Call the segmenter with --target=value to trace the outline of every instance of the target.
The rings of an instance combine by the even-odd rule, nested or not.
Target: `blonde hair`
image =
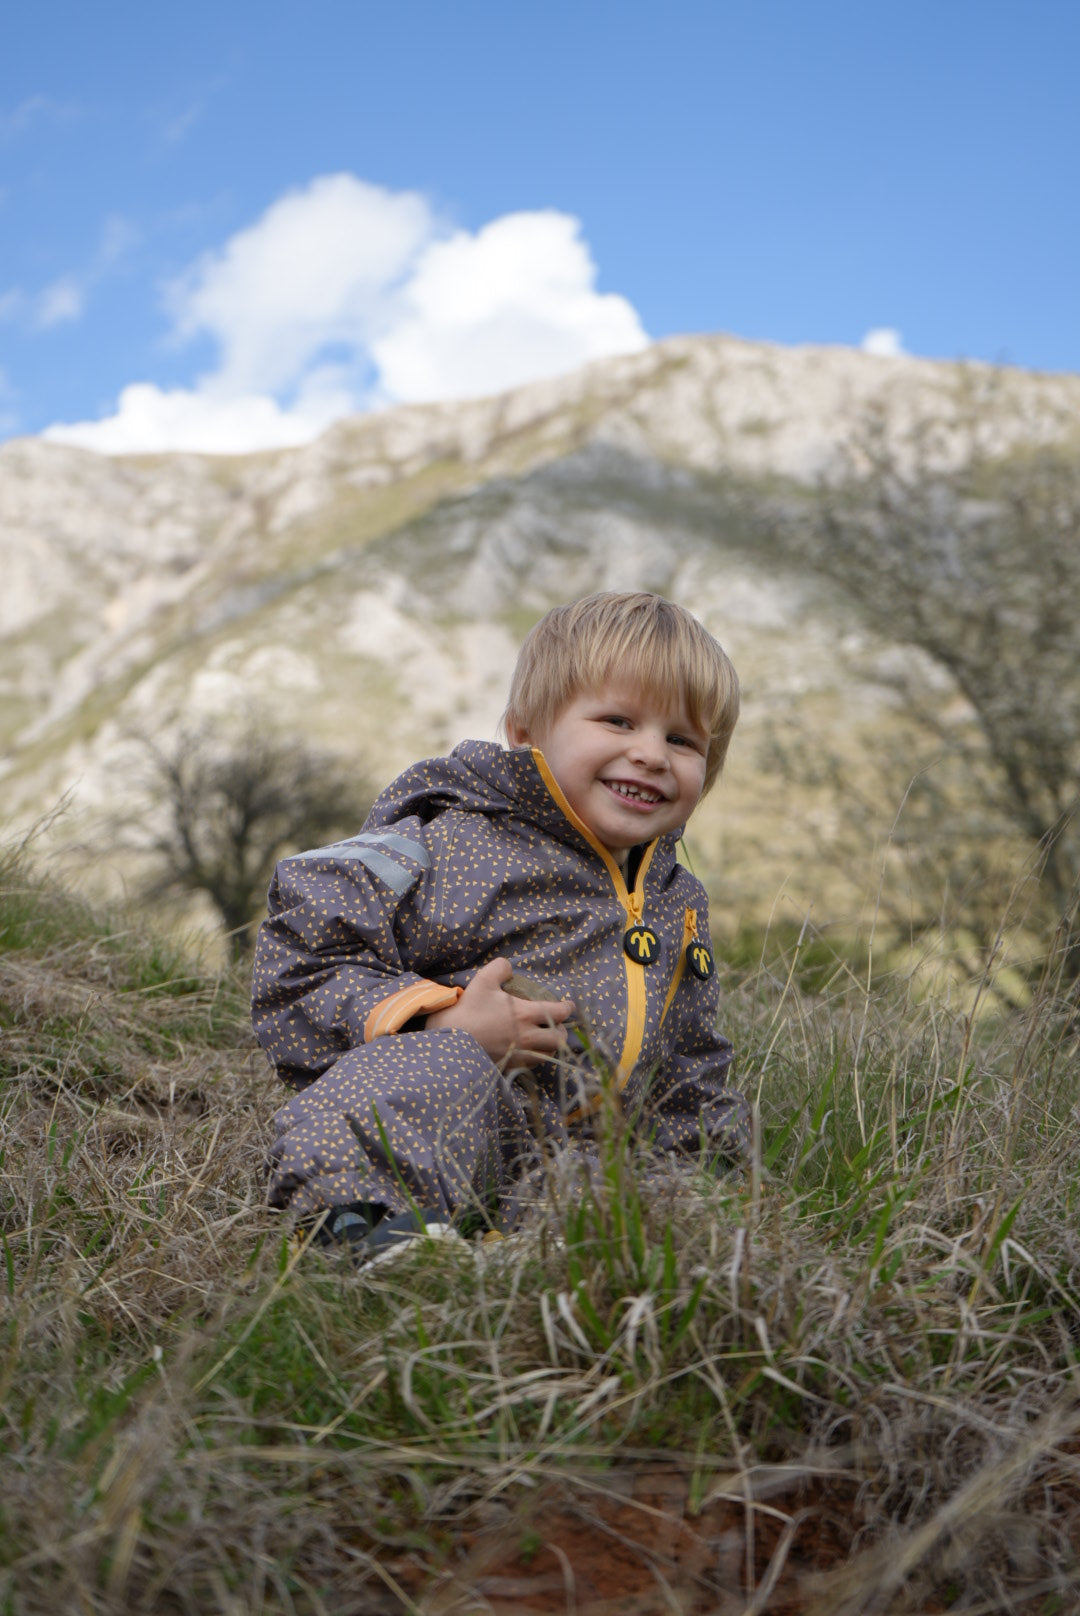
[[[644,592],[601,592],[551,610],[532,628],[518,655],[503,723],[533,734],[545,732],[569,702],[585,690],[598,689],[613,677],[626,680],[676,707],[685,702],[690,719],[710,736],[703,791],[708,791],[720,772],[739,713],[739,684],[736,671],[720,645],[688,611],[660,596]]]

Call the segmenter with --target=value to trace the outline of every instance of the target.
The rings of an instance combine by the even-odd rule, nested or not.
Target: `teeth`
[[[662,800],[660,794],[643,790],[636,786],[612,781],[612,787],[618,794],[647,802],[654,803]]]

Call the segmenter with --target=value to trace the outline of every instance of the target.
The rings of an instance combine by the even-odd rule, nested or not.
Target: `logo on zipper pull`
[[[692,942],[686,952],[686,960],[691,971],[699,980],[706,981],[710,978],[714,970],[714,960],[708,948],[700,942]]]
[[[647,965],[654,963],[659,956],[660,944],[657,934],[649,927],[642,925],[634,925],[624,935],[624,949],[631,959],[640,964]]]

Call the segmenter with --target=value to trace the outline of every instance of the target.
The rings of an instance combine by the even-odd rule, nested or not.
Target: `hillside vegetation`
[[[1027,666],[1038,661],[1052,690],[1073,690],[1080,649],[1050,626],[1027,585],[1039,579],[1068,629],[1077,543],[1076,475],[1058,477],[1033,528],[1004,525],[965,577],[953,519],[935,529],[931,488],[977,459],[985,474],[960,489],[962,537],[980,540],[988,507],[1004,507],[1026,457],[1077,461],[1080,379],[814,348],[787,349],[717,336],[680,338],[492,399],[397,409],[340,423],[306,448],[240,457],[169,455],[110,459],[30,439],[0,447],[0,552],[6,584],[0,608],[0,815],[24,828],[65,802],[50,837],[83,887],[132,892],[146,870],[120,842],[117,821],[134,813],[155,830],[156,805],[136,790],[147,736],[159,747],[202,724],[224,737],[253,715],[278,736],[299,736],[376,785],[422,755],[495,732],[520,636],[550,603],[603,586],[656,588],[690,604],[731,653],[745,686],[744,711],[723,782],[693,821],[692,854],[714,897],[715,926],[731,935],[777,916],[798,928],[808,912],[864,942],[886,846],[891,877],[884,894],[894,940],[938,922],[954,929],[953,897],[991,875],[990,925],[1068,790],[1035,790],[1021,768],[1023,833],[1001,816],[1001,773],[965,685],[913,622],[925,583],[954,603],[945,638],[981,636],[992,669],[1003,621],[1013,631],[1014,708],[1032,711],[1031,755],[1044,758],[1048,716],[1077,702],[1027,702]],[[903,489],[890,523],[875,494],[838,497],[843,479],[875,462],[853,453],[871,423]],[[910,859],[919,852],[942,879],[906,904]],[[986,925],[978,926],[973,966],[985,957]],[[951,767],[961,750],[975,758],[975,773]]]
[[[2,1142],[0,1608],[13,1613],[434,1613],[631,1610],[739,1613],[1055,1612],[1073,1609],[1080,1570],[1080,1238],[1077,1233],[1078,1005],[1049,964],[1028,1008],[996,1023],[914,1000],[898,977],[868,986],[809,936],[799,951],[725,969],[724,1022],[740,1052],[740,1083],[760,1109],[755,1166],[739,1177],[695,1166],[651,1182],[613,1114],[605,1119],[605,1181],[588,1193],[560,1176],[519,1233],[496,1245],[418,1243],[405,1260],[366,1272],[296,1242],[263,1204],[262,1160],[276,1089],[247,1032],[243,982],[196,973],[178,952],[85,906],[10,857],[0,877],[0,1135]]]

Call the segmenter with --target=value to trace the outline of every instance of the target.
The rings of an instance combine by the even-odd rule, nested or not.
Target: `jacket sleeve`
[[[284,1080],[297,1088],[308,1084],[349,1048],[397,1031],[414,1017],[451,1005],[460,997],[461,989],[434,982],[407,966],[403,937],[423,932],[432,858],[422,826],[365,832],[349,840],[284,859],[277,866],[268,895],[268,916],[257,937],[253,974],[252,1013],[256,1034]]]
[[[744,1096],[732,1085],[735,1061],[732,1043],[716,1029],[719,1016],[719,979],[714,968],[708,980],[703,982],[686,969],[673,1000],[665,1029],[665,1053],[660,1070],[649,1088],[643,1122],[656,1150],[679,1152],[717,1151],[738,1161],[749,1155],[751,1144],[750,1111]],[[699,938],[708,945],[707,902],[703,889],[698,900]]]

